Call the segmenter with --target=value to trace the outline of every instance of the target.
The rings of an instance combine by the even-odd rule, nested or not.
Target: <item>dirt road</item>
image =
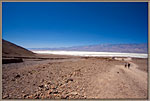
[[[146,98],[147,96],[147,73],[136,68],[139,67],[135,64],[131,62],[128,62],[132,65],[131,66],[129,69],[124,67],[124,65],[117,65],[109,71],[104,73],[98,74],[97,75],[92,77],[90,84],[91,84],[91,89],[88,90],[91,91],[86,94],[91,98],[95,98],[110,99],[124,98],[127,99]]]

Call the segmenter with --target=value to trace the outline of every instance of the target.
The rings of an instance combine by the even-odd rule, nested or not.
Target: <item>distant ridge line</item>
[[[146,53],[147,55],[148,51],[148,44],[146,43],[136,44],[138,43],[133,44],[134,43],[130,44],[104,44],[94,45],[78,46],[67,47],[55,48],[28,48],[28,49],[33,51],[36,50],[36,51],[41,50],[53,50],[58,51],[56,50],[65,51],[82,51],[97,52],[113,52],[128,53]]]

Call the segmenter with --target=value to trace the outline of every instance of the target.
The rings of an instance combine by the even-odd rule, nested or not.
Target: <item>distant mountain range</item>
[[[114,52],[129,53],[148,53],[148,44],[98,44],[100,45],[95,45],[79,46],[69,47],[53,48],[29,48],[29,50],[37,51],[48,50],[55,50],[70,51],[86,51],[101,52]]]

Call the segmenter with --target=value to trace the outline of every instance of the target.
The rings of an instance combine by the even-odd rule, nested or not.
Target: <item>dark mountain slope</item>
[[[5,57],[32,57],[36,55],[32,52],[24,48],[14,44],[5,40],[2,40],[2,56]]]

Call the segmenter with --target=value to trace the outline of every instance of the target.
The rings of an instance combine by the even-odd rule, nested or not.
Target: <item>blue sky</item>
[[[148,39],[148,3],[137,2],[115,3],[117,2],[112,3],[104,2],[86,2],[88,3],[82,2],[73,2],[75,3],[59,2],[60,3],[54,2],[24,2],[20,3],[14,2],[2,2],[2,38],[9,41],[26,48],[46,48],[57,47],[78,46],[82,45],[103,44],[110,43],[114,44],[135,43],[147,43]]]

